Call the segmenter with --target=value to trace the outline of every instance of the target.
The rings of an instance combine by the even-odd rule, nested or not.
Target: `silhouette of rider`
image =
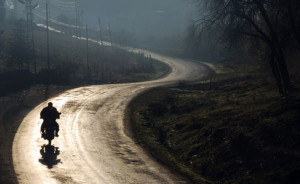
[[[54,135],[58,137],[59,127],[58,123],[55,120],[60,118],[60,114],[54,106],[53,108],[53,103],[51,102],[49,102],[47,107],[43,108],[43,109],[40,114],[40,118],[44,120],[41,126],[41,130],[42,136],[43,138],[45,134],[45,129],[50,126],[54,127],[56,134],[57,135]]]

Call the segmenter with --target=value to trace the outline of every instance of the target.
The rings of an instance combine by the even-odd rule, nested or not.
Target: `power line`
[[[80,24],[76,25],[70,24],[58,21],[58,20],[51,18],[50,17],[50,12],[48,12],[48,21],[57,25],[59,25],[71,28],[76,28],[81,29],[83,30],[87,28],[85,27],[78,25]],[[63,8],[65,6],[62,6],[58,3],[65,4],[73,4],[75,5],[71,7],[75,9],[74,10],[78,11],[78,5],[76,5],[76,2],[68,2],[56,0],[53,0],[59,4],[53,4],[58,6],[56,7],[61,7]],[[32,12],[34,15],[44,20],[46,20],[46,17],[40,14],[44,14],[45,13],[43,10],[39,9],[35,9],[34,12]],[[99,30],[99,26],[92,26],[87,29],[92,30],[98,31]],[[14,9],[11,11],[24,12],[24,13],[27,11],[23,10]],[[42,4],[42,5],[46,5],[46,3],[47,2],[38,0],[38,2]],[[0,7],[1,8],[6,9],[9,7],[1,6]],[[96,18],[89,16],[91,15],[87,15],[94,19]],[[52,2],[54,1],[49,1]],[[66,7],[68,7],[67,5]],[[40,13],[37,13],[38,12]]]
[[[73,9],[73,10],[77,7],[75,6],[70,6],[62,5],[54,4],[53,2],[49,4],[56,6],[60,8],[69,9]]]
[[[69,4],[57,3],[53,2],[55,1],[50,1],[50,4],[61,7],[66,8],[76,8],[76,3],[74,2],[71,3],[73,4]],[[56,0],[56,2],[60,2],[58,1]]]
[[[54,19],[50,18],[49,17],[49,22],[51,22],[55,24],[64,26],[72,28],[75,28],[86,29],[86,27],[78,26],[71,24],[64,23]],[[36,13],[34,13],[35,15],[45,20],[46,20],[46,17],[43,16]],[[99,28],[95,26],[96,27],[89,27],[88,29],[92,30],[96,30]]]
[[[68,5],[72,4],[75,5],[77,3],[75,1],[69,2],[58,0],[53,0],[57,2],[57,3],[64,4],[70,4]]]

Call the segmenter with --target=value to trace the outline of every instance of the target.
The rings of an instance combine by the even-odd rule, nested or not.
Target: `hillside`
[[[45,29],[37,27],[34,33],[34,51],[35,61],[30,50],[22,49],[22,45],[27,45],[24,40],[25,34],[21,31],[25,29],[23,20],[20,20],[12,23],[8,23],[3,27],[0,26],[0,30],[4,30],[4,34],[0,35],[0,77],[1,83],[0,96],[20,90],[24,89],[35,84],[75,85],[101,84],[106,83],[118,83],[133,82],[151,80],[162,77],[169,72],[169,67],[165,64],[155,60],[141,53],[134,54],[120,48],[101,45],[91,42],[88,43],[84,40],[77,40],[67,35],[58,33],[50,32],[49,37],[49,63],[50,69],[48,72],[47,42]],[[35,62],[36,64],[36,74],[35,71]]]
[[[54,33],[50,33],[50,52],[51,70],[47,74],[46,45],[46,32],[42,29],[35,30],[37,67],[37,73],[34,75],[33,65],[33,61],[24,64],[24,71],[12,65],[13,61],[7,56],[10,42],[13,37],[12,31],[15,25],[10,24],[3,27],[0,26],[0,30],[4,30],[4,34],[0,35],[0,132],[0,183],[17,183],[17,177],[14,172],[12,157],[12,145],[15,134],[23,118],[29,111],[42,102],[66,90],[80,86],[93,84],[116,83],[132,82],[148,80],[159,78],[169,72],[169,67],[165,64],[150,58],[144,57],[143,53],[135,54],[113,47],[104,46],[100,47],[94,43],[89,43],[89,53],[90,75],[87,79],[86,41],[78,41],[66,35]]]
[[[293,79],[294,90],[286,97],[280,95],[272,79],[264,75],[251,74],[234,74],[234,76],[226,74],[217,74],[211,81],[191,83],[182,83],[172,86],[153,89],[136,98],[130,106],[133,125],[132,129],[136,134],[137,140],[155,157],[175,170],[191,178],[194,183],[287,183],[291,184],[299,182],[300,156],[300,125],[300,105],[299,80]]]

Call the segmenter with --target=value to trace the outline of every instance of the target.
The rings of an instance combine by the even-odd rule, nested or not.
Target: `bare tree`
[[[0,62],[3,58],[2,57],[2,51],[4,46],[3,45],[2,41],[0,40]],[[0,37],[1,39],[1,37],[4,32],[3,30],[0,30]]]
[[[284,6],[285,14],[283,14],[282,19],[286,18],[289,19],[285,21],[288,25],[291,30],[292,34],[292,37],[294,37],[298,43],[299,49],[300,47],[300,1],[296,0],[285,0],[287,1],[282,0],[278,0],[278,6],[282,8]]]
[[[5,17],[5,13],[6,15],[5,11],[5,7],[4,6],[5,0],[0,0],[0,23],[4,21]]]
[[[270,64],[273,74],[276,79],[280,93],[285,94],[290,91],[290,78],[286,63],[285,49],[288,45],[291,37],[293,36],[297,38],[300,46],[299,27],[299,10],[294,8],[294,3],[299,7],[299,2],[295,0],[290,0],[286,1],[282,0],[271,0],[273,1],[265,0],[196,0],[201,10],[200,18],[197,22],[197,25],[203,29],[221,29],[222,37],[227,39],[232,42],[242,40],[250,37],[254,39],[263,41],[268,47],[270,55]],[[285,17],[289,17],[287,22]]]
[[[30,62],[33,56],[32,53],[33,53],[32,49],[33,49],[26,36],[25,27],[25,22],[22,20],[18,20],[15,25],[15,27],[13,30],[10,41],[8,46],[8,50],[7,55],[8,53],[8,57],[6,60],[7,67],[14,69],[21,70],[26,69],[23,67],[27,67],[29,70]]]

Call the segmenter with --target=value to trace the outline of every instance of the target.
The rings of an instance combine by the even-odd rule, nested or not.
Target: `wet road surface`
[[[126,106],[132,98],[141,92],[152,87],[174,83],[184,80],[195,80],[199,79],[205,75],[206,69],[204,66],[179,59],[171,58],[152,53],[145,53],[153,58],[165,62],[171,66],[172,72],[164,78],[157,80],[144,82],[123,84],[96,85],[94,86],[82,87],[67,91],[41,104],[35,108],[25,117],[17,131],[13,144],[13,159],[14,167],[19,183],[41,184],[72,183],[72,184],[93,183],[175,183],[188,183],[185,179],[177,175],[161,164],[152,159],[127,133],[128,128],[124,122]],[[55,107],[62,113],[61,118],[57,121],[60,126],[60,133],[59,137],[54,139],[51,146],[47,146],[47,141],[40,138],[40,126],[42,121],[39,117],[40,112],[44,106],[46,108],[48,101],[52,101]]]

